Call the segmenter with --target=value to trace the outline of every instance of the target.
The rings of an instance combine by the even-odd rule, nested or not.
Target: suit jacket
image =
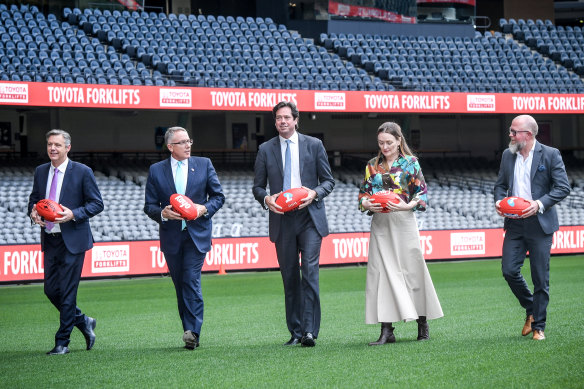
[[[335,184],[330,167],[327,154],[321,141],[316,138],[298,133],[299,161],[300,174],[302,185],[316,191],[317,197],[308,208],[312,220],[320,236],[323,237],[329,234],[325,208],[323,199],[333,190]],[[277,136],[262,144],[259,148],[254,168],[255,174],[254,183],[252,191],[255,198],[265,209],[264,198],[269,193],[265,190],[269,181],[270,194],[281,192],[283,187],[283,163],[279,137]],[[283,218],[278,214],[270,212],[269,217],[269,231],[270,239],[273,243],[278,239]]]
[[[92,170],[86,165],[69,160],[63,179],[60,195],[57,202],[72,210],[75,219],[60,225],[62,236],[68,251],[74,254],[79,254],[92,248],[94,242],[90,226],[89,219],[103,211],[104,205]],[[51,163],[49,162],[37,167],[35,171],[32,191],[29,197],[28,210],[29,216],[34,205],[40,200],[45,198],[47,182]],[[41,228],[41,248],[44,252],[45,229]]]
[[[225,200],[220,183],[215,170],[210,160],[202,157],[189,157],[188,162],[188,171],[185,195],[197,204],[203,205],[207,208],[208,214],[186,222],[188,231],[197,249],[202,253],[210,252],[211,246],[212,225],[211,218],[221,207]],[[177,193],[173,177],[170,158],[154,164],[150,168],[146,186],[144,212],[152,219],[159,223],[160,245],[162,253],[177,254],[180,247],[182,222],[178,220],[172,220],[162,221],[161,214],[162,209],[170,204],[170,195]]]
[[[551,234],[559,229],[559,224],[556,210],[553,206],[570,194],[570,186],[564,164],[559,150],[542,144],[536,141],[534,151],[530,175],[531,179],[531,191],[532,199],[541,201],[545,211],[536,215],[545,234]],[[494,191],[495,202],[513,194],[513,187],[515,163],[518,154],[511,153],[508,148],[503,154],[499,172]],[[510,219],[506,218],[504,227],[506,231]]]

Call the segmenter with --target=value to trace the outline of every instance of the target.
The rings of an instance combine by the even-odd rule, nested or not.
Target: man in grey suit
[[[333,190],[335,182],[332,176],[327,154],[320,139],[297,133],[299,113],[294,103],[282,101],[273,108],[275,123],[279,135],[262,144],[259,148],[255,164],[255,177],[252,191],[256,199],[265,209],[269,209],[269,232],[270,240],[275,243],[285,294],[286,322],[292,338],[284,345],[295,345],[299,343],[307,347],[313,347],[319,332],[321,313],[319,294],[319,260],[322,238],[329,234],[324,203],[323,199]],[[282,191],[301,186],[308,190],[308,194],[296,211],[283,213],[275,201]],[[270,194],[265,190],[269,182]],[[299,253],[302,258],[300,267]]]
[[[540,144],[535,138],[538,132],[538,125],[534,118],[528,115],[520,115],[513,120],[509,132],[510,139],[509,147],[503,154],[497,181],[494,188],[494,196],[496,209],[499,215],[503,216],[499,208],[500,202],[505,196],[514,196],[526,199],[530,204],[523,216],[517,219],[506,218],[504,224],[505,234],[502,257],[502,272],[512,291],[526,312],[526,318],[522,333],[524,337],[533,331],[533,340],[545,340],[546,311],[549,300],[549,264],[553,233],[559,229],[558,217],[554,205],[570,194],[570,187],[564,164],[559,150]],[[530,291],[520,270],[529,251],[531,274],[534,290]]]

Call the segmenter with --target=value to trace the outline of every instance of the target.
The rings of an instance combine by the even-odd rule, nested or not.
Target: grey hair
[[[524,127],[532,133],[534,137],[537,136],[538,132],[538,125],[536,121],[532,116],[528,115],[520,115],[515,118],[522,121],[524,125]]]
[[[46,139],[48,142],[49,137],[54,136],[62,135],[65,141],[65,146],[70,146],[71,144],[71,137],[69,133],[63,130],[57,129],[53,129],[46,133]]]
[[[181,127],[176,126],[174,127],[169,127],[166,132],[164,136],[164,140],[166,145],[170,144],[170,141],[176,132],[182,131],[187,132],[187,136],[188,135],[188,131],[185,129]]]

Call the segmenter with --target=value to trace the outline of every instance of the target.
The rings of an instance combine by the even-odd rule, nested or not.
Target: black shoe
[[[53,349],[46,353],[48,355],[62,355],[66,354],[70,352],[67,346],[56,345]]]
[[[96,337],[94,330],[96,326],[96,319],[90,317],[85,315],[84,323],[76,326],[82,333],[86,341],[86,349],[91,350],[95,343]]]
[[[191,350],[193,350],[198,347],[199,347],[199,339],[198,335],[190,330],[186,330],[188,331],[185,331],[182,338],[185,343],[184,349],[185,348]]]
[[[416,320],[418,324],[418,335],[417,340],[420,341],[428,340],[430,339],[429,334],[429,326],[427,321],[426,320],[424,316],[423,318],[421,318]]]
[[[395,334],[394,336],[393,330],[395,329],[392,325],[392,323],[381,323],[381,331],[380,336],[378,340],[374,342],[370,342],[369,345],[370,346],[382,345],[390,343],[395,343],[396,341]]]
[[[313,334],[309,332],[308,332],[304,334],[304,335],[301,339],[301,345],[304,347],[314,347],[315,345],[315,340]]]
[[[283,344],[285,346],[291,346],[299,344],[301,339],[296,337],[292,336],[289,341]]]

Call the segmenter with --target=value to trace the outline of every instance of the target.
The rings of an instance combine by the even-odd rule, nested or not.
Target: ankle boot
[[[395,327],[392,327],[391,323],[381,323],[381,333],[379,339],[375,342],[370,342],[369,345],[371,346],[378,345],[382,345],[388,343],[395,343],[396,341],[393,331]]]
[[[429,338],[429,326],[425,316],[421,316],[416,320],[418,324],[418,333],[417,340],[419,341],[424,340],[428,340]]]

